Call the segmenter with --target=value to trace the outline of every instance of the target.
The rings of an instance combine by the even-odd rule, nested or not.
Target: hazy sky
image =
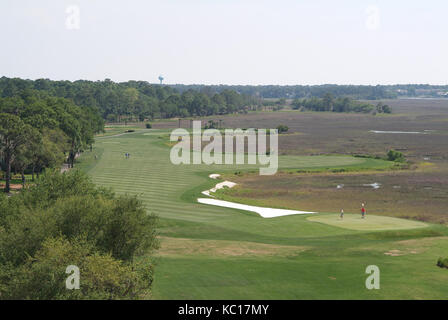
[[[138,80],[157,82],[159,74],[164,75],[166,83],[243,84],[374,84],[417,83],[448,84],[448,0],[389,0],[385,1],[343,0],[161,0],[157,1],[131,0],[0,0],[0,76],[35,79],[42,78],[75,80],[79,79],[100,80],[109,78],[115,81]]]

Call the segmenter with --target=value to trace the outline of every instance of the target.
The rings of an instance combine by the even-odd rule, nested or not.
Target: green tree
[[[6,183],[4,191],[9,194],[10,190],[11,170],[11,165],[21,149],[24,148],[28,141],[39,133],[29,125],[25,124],[18,116],[2,113],[0,116],[0,150],[3,157],[6,169],[5,179]]]
[[[289,127],[285,125],[281,125],[277,126],[277,129],[279,134],[286,133],[289,129]]]
[[[69,151],[69,139],[61,130],[57,129],[53,130],[49,129],[44,129],[42,135],[41,143],[34,144],[29,155],[31,162],[32,179],[34,182],[34,174],[40,175],[39,174],[43,168],[60,168],[66,157],[65,153]]]
[[[42,135],[35,128],[34,131],[28,138],[25,143],[18,148],[12,164],[16,171],[20,172],[22,179],[22,186],[24,189],[26,180],[25,179],[25,171],[33,162],[33,155],[41,148],[42,144]]]
[[[333,111],[333,107],[334,99],[333,95],[330,93],[326,93],[323,98],[323,102],[322,100],[325,110],[326,111]]]
[[[123,112],[126,116],[125,123],[126,125],[129,116],[132,120],[132,117],[134,115],[135,105],[139,97],[139,92],[137,89],[133,88],[128,88],[123,91],[122,98],[122,102],[121,104],[123,108]]]
[[[295,98],[292,102],[292,108],[293,110],[297,110],[300,109],[301,105],[302,107],[302,102],[301,100],[296,98],[296,100]]]
[[[153,265],[148,255],[159,246],[156,236],[156,218],[148,213],[137,198],[124,196],[117,197],[108,190],[96,187],[85,174],[75,170],[63,174],[56,170],[48,170],[34,184],[13,198],[0,197],[0,296],[4,299],[127,299],[147,297],[151,289]],[[66,269],[68,265],[77,265],[81,272],[81,289],[70,291],[65,289]]]
[[[404,154],[401,152],[393,150],[389,150],[387,154],[387,158],[389,161],[404,162],[405,160]]]
[[[133,299],[147,297],[152,279],[152,265],[142,267],[136,263],[127,263],[113,258],[110,254],[98,252],[92,244],[82,237],[76,238],[70,241],[63,237],[50,237],[43,241],[39,250],[32,256],[28,257],[24,263],[15,268],[1,268],[0,275],[6,286],[0,289],[3,299],[100,299]],[[79,290],[66,290],[66,280],[68,276],[65,271],[70,264],[78,267],[80,272],[80,285]]]

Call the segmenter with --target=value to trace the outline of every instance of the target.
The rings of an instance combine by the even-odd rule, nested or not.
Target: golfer
[[[342,209],[341,208],[340,219],[343,219],[344,215],[344,210]]]
[[[363,202],[362,204],[361,212],[362,216],[363,220],[364,219],[366,214],[365,204]]]

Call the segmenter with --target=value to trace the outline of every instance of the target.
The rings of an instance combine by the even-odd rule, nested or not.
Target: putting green
[[[420,228],[428,226],[425,223],[416,221],[383,216],[367,215],[365,219],[362,219],[360,215],[352,214],[345,214],[343,219],[340,219],[339,214],[330,214],[328,215],[321,215],[309,217],[307,219],[308,221],[317,222],[352,230],[371,231],[399,230]]]

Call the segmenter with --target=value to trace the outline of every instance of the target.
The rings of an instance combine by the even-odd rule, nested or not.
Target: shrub
[[[443,259],[443,258],[440,257],[437,262],[437,266],[441,267],[442,268],[448,268],[448,258]]]
[[[0,275],[7,279],[14,278],[14,285],[9,286],[9,290],[2,291],[2,298],[7,299],[129,299],[141,297],[148,294],[147,289],[142,280],[152,283],[152,268],[141,269],[138,264],[132,263],[128,264],[114,258],[110,254],[97,252],[94,246],[83,238],[77,238],[70,241],[62,237],[47,238],[33,257],[28,257],[25,263],[16,268],[4,268]],[[68,276],[65,272],[68,265],[74,265],[78,267],[80,272],[80,290],[66,290],[65,281]]]
[[[209,120],[207,124],[205,124],[204,129],[217,129],[219,128],[219,124],[218,121]]]
[[[392,110],[388,105],[384,104],[382,104],[381,102],[377,104],[376,108],[376,112],[379,113],[386,113],[390,114],[392,111]]]
[[[151,129],[152,127],[153,126],[149,123],[146,123],[145,125],[147,129]]]
[[[286,133],[289,129],[289,127],[285,125],[280,125],[276,127],[278,128],[277,129],[279,134],[284,133]]]
[[[5,299],[127,299],[147,296],[150,289],[152,276],[152,265],[146,255],[159,247],[156,237],[156,216],[148,215],[141,201],[133,196],[116,196],[109,190],[97,188],[84,173],[74,170],[62,174],[56,171],[46,173],[32,186],[16,196],[9,198],[0,196],[0,298]],[[81,290],[70,291],[65,289],[65,270],[68,265],[77,265],[81,272]]]
[[[387,154],[387,158],[389,161],[404,162],[405,162],[405,158],[402,152],[397,151],[393,150],[389,150]]]

